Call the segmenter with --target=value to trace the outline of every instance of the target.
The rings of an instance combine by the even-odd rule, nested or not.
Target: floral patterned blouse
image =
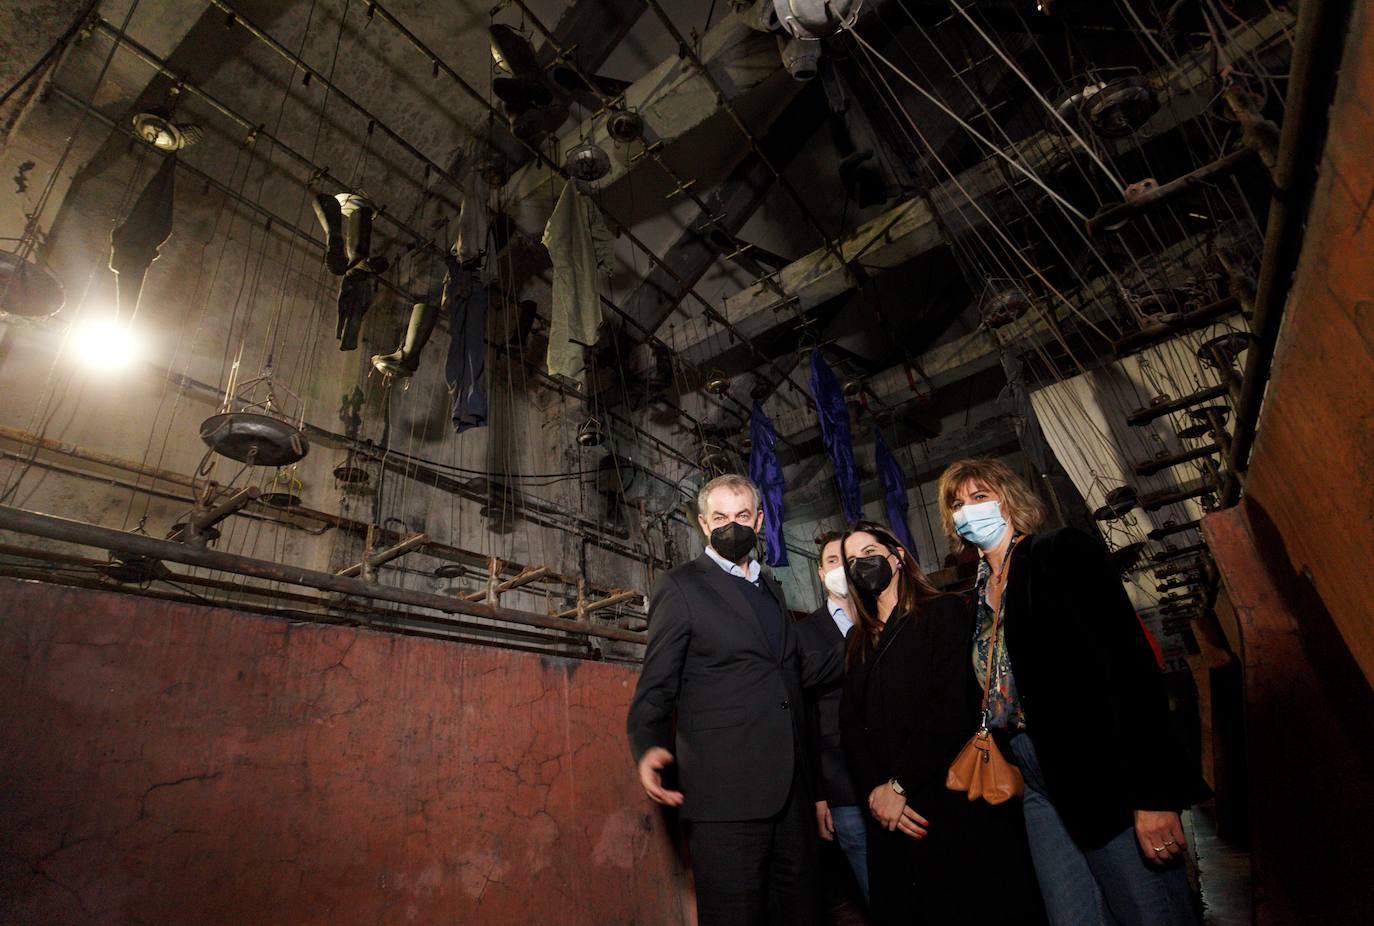
[[[1005,644],[1003,628],[998,623],[997,640],[992,641],[995,613],[985,598],[991,571],[986,559],[981,559],[975,585],[976,597],[976,615],[973,645],[973,663],[980,688],[987,686],[988,650],[990,645],[996,645],[992,667],[994,683],[988,692],[987,725],[990,729],[1023,730],[1026,725],[1024,713],[1021,707]]]

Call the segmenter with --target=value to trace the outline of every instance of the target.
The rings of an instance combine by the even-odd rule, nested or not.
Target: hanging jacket
[[[598,208],[568,181],[547,224],[542,240],[552,259],[553,271],[551,320],[547,360],[550,375],[563,375],[583,383],[585,379],[585,346],[594,345],[602,316],[600,301],[604,280],[615,269],[611,238]]]

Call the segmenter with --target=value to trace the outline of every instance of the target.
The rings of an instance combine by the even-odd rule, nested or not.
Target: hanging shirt
[[[595,343],[602,316],[600,300],[604,277],[615,269],[611,238],[598,208],[569,181],[565,186],[546,226],[542,241],[550,255],[553,267],[551,319],[547,358],[548,372],[552,375],[563,375],[583,383],[585,379],[585,348]]]
[[[991,729],[1007,729],[1018,730],[1026,728],[1026,719],[1020,703],[1005,643],[1004,625],[995,619],[996,615],[986,599],[986,592],[991,570],[985,558],[980,559],[975,589],[977,604],[973,652],[973,661],[979,686],[987,686],[989,647],[994,647],[992,667],[993,684],[988,691],[987,726]],[[994,622],[997,626],[996,640],[992,639]]]
[[[482,265],[487,251],[489,232],[488,190],[481,174],[481,153],[485,143],[474,139],[464,146],[458,170],[462,201],[459,215],[456,241],[451,252],[460,262],[469,267]],[[483,277],[485,283],[489,278]]]

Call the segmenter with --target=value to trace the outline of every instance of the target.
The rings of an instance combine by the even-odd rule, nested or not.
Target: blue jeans
[[[1034,866],[1050,922],[1056,926],[1194,926],[1197,922],[1185,867],[1181,860],[1161,869],[1143,859],[1133,828],[1127,828],[1100,847],[1084,850],[1076,844],[1047,795],[1043,776],[1030,736],[1022,733],[1012,736],[1010,749],[1025,781],[1023,809]]]
[[[836,842],[846,857],[858,883],[865,902],[869,900],[869,885],[867,859],[867,837],[865,820],[861,809],[854,805],[830,807]]]

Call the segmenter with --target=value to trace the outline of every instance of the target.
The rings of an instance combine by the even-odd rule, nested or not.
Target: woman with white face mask
[[[977,459],[955,462],[942,475],[938,490],[943,528],[957,546],[972,544],[980,553],[971,661],[980,686],[988,690],[984,723],[1024,777],[1023,809],[1038,881],[1052,924],[1117,926],[1179,926],[1198,922],[1185,871],[1186,841],[1179,812],[1205,795],[1207,787],[1172,732],[1162,675],[1149,642],[1102,543],[1073,527],[1037,533],[1046,509],[1024,481],[999,460]]]

